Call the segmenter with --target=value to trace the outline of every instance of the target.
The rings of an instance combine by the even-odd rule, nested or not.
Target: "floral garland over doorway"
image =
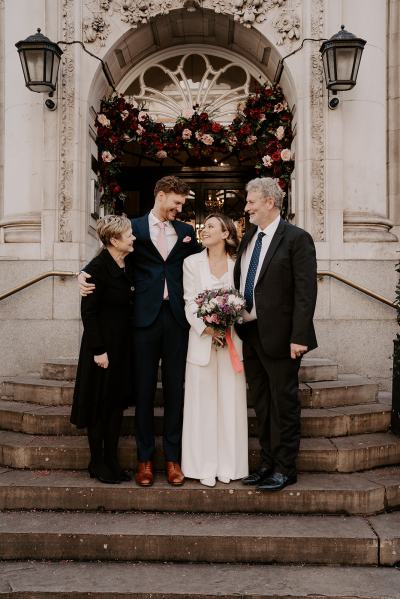
[[[97,140],[99,151],[99,185],[102,196],[100,202],[112,210],[117,200],[125,200],[118,178],[123,166],[123,156],[129,143],[136,144],[143,157],[152,160],[161,166],[173,162],[183,164],[185,159],[191,159],[200,164],[212,164],[227,163],[231,157],[235,157],[239,163],[251,164],[259,175],[277,178],[282,189],[287,191],[294,166],[293,156],[290,148],[293,137],[291,125],[292,115],[280,88],[265,85],[254,94],[250,95],[244,104],[239,104],[237,115],[229,125],[225,126],[209,118],[206,112],[197,113],[195,106],[192,115],[180,116],[173,127],[168,128],[162,123],[154,121],[146,112],[127,102],[124,97],[115,95],[101,102],[101,111],[96,116]]]

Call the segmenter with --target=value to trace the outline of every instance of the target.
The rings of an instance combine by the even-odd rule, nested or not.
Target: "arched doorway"
[[[209,11],[201,11],[194,26],[191,15],[184,11],[177,11],[170,17],[161,17],[154,20],[150,32],[148,26],[141,28],[135,33],[127,35],[118,44],[121,48],[126,44],[132,56],[134,49],[141,60],[136,57],[122,69],[123,73],[117,85],[118,92],[134,102],[153,118],[171,127],[178,116],[207,111],[208,116],[223,124],[228,124],[234,118],[238,103],[245,100],[258,86],[268,82],[275,65],[268,68],[270,56],[275,50],[268,46],[268,41],[255,31],[244,30],[229,17],[213,14]],[[217,155],[211,159],[203,156],[183,155],[170,157],[160,160],[145,155],[131,144],[127,146],[119,181],[127,197],[124,209],[130,216],[141,215],[152,206],[154,181],[167,174],[174,174],[187,180],[191,188],[191,195],[187,204],[184,217],[192,220],[194,225],[200,226],[205,214],[212,209],[219,208],[238,219],[238,213],[243,213],[246,182],[257,174],[251,153]],[[148,48],[139,50],[133,43],[133,37],[147,40]],[[152,36],[161,50],[155,52],[147,39]],[[123,60],[122,50],[114,47],[114,53]],[[176,38],[174,46],[169,36],[176,30]],[[200,37],[197,30],[202,31],[202,43],[192,43]]]
[[[197,46],[190,45],[171,49],[154,54],[141,63],[120,82],[119,89],[126,99],[141,107],[154,119],[172,127],[181,114],[188,118],[196,112],[200,114],[207,113],[210,118],[224,125],[229,124],[236,116],[238,103],[245,101],[249,94],[254,93],[259,85],[267,82],[265,75],[247,60],[227,50],[205,45]],[[191,192],[181,218],[190,220],[198,231],[206,214],[212,211],[222,211],[234,219],[243,229],[244,223],[245,183],[257,174],[250,157],[240,157],[232,151],[214,158],[181,154],[161,162],[144,157],[134,146],[126,149],[125,164],[121,177],[121,185],[127,196],[124,209],[129,216],[141,215],[148,211],[153,203],[152,191],[158,178],[168,174],[173,174],[182,178],[190,185]]]

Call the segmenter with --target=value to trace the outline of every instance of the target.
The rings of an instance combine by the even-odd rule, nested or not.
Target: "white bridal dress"
[[[206,289],[228,288],[233,286],[233,260],[228,259],[228,271],[219,279],[211,273],[206,249],[199,254],[188,257],[184,262],[184,292],[186,316],[190,324],[189,341],[186,370],[182,448],[182,469],[186,477],[197,479],[212,479],[217,477],[224,482],[248,476],[248,445],[246,387],[244,372],[236,373],[232,367],[228,347],[215,349],[210,335],[202,335],[206,325],[196,316],[197,306],[194,300],[197,295]],[[238,355],[242,358],[241,340],[232,331],[232,336]]]

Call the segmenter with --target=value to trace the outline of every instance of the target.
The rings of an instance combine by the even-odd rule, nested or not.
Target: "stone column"
[[[4,140],[4,191],[3,210],[0,221],[1,241],[13,243],[23,242],[28,243],[39,243],[41,236],[41,224],[43,157],[43,96],[28,90],[25,85],[21,66],[15,43],[34,33],[37,27],[44,27],[44,0],[14,0],[4,4],[4,76],[5,80],[4,107],[5,121]]]
[[[400,0],[389,0],[388,37],[388,66],[387,71],[388,83],[387,87],[388,91],[388,179],[389,213],[396,227],[400,227]]]
[[[339,109],[343,116],[343,156],[344,174],[343,197],[344,212],[343,216],[344,234],[344,241],[362,242],[396,241],[397,237],[390,233],[392,223],[389,219],[387,196],[387,157],[386,134],[387,121],[386,104],[386,52],[387,4],[386,0],[375,0],[367,3],[367,11],[364,0],[342,0],[342,21],[347,30],[367,41],[361,61],[357,84],[353,90],[341,93]]]

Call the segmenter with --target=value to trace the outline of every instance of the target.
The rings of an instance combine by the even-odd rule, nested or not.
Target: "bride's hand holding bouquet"
[[[226,344],[228,347],[233,367],[237,372],[241,372],[243,368],[233,343],[230,331],[231,327],[236,323],[241,323],[243,320],[241,315],[245,307],[245,301],[242,295],[234,288],[223,288],[215,290],[206,290],[198,295],[195,299],[198,308],[197,313],[197,317],[202,319],[206,326],[205,333],[212,335],[213,343],[216,347],[222,347]]]

